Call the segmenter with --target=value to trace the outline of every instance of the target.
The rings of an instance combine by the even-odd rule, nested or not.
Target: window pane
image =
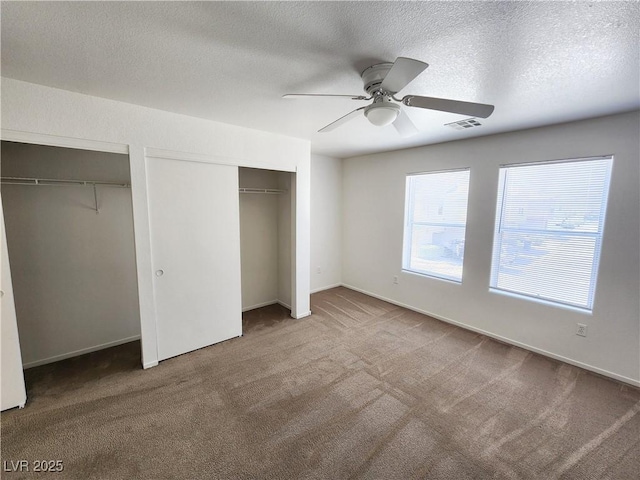
[[[447,227],[416,225],[413,229],[411,240],[411,254],[408,269],[416,272],[439,276],[450,279],[461,281],[462,277],[462,268],[464,248],[465,227]]]
[[[518,167],[507,167],[504,193],[507,199],[502,212],[502,228],[557,230],[575,230],[597,232],[603,212],[602,205],[604,192],[608,186],[609,160],[593,160],[562,163],[551,163]]]
[[[413,201],[412,222],[418,222],[454,224],[464,226],[466,222],[466,217],[468,190],[469,170],[462,171],[417,175],[409,177],[411,184],[410,188],[413,193]]]
[[[588,237],[539,234],[535,235],[504,231],[501,235],[501,249],[496,283],[495,287],[513,292],[524,293],[535,297],[557,301],[578,306],[588,305],[591,274],[596,244],[596,237]]]
[[[612,161],[611,157],[602,159],[546,163],[501,168],[493,259],[491,287],[557,302],[591,309],[593,300]]]
[[[462,267],[464,252],[465,233],[469,179],[469,170],[461,170],[407,176],[406,218],[404,236],[403,269],[456,281],[462,281]]]

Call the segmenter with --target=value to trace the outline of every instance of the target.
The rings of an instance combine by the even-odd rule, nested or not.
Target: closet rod
[[[104,186],[126,188],[130,187],[129,183],[97,181],[74,180],[66,179],[44,179],[34,178],[12,177],[0,177],[0,183],[12,185],[31,185],[35,186],[39,185],[56,186]]]
[[[255,194],[282,194],[287,192],[284,190],[278,189],[274,189],[252,188],[246,188],[242,187],[238,189],[240,193]]]

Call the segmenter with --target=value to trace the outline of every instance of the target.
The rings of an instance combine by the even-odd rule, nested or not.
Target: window
[[[461,282],[462,277],[469,179],[469,169],[454,171],[409,175],[406,181],[406,196],[403,265],[404,270],[450,280]]]
[[[613,159],[607,157],[592,159],[505,166],[500,169],[497,211],[490,286],[494,289],[590,310],[592,309],[603,230],[610,177]]]

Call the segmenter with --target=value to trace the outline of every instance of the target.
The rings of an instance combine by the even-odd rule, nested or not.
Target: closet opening
[[[22,361],[28,390],[34,395],[55,383],[57,374],[66,376],[65,384],[95,379],[121,371],[140,368],[141,360],[139,307],[135,255],[129,155],[2,141],[1,146],[2,199]]]
[[[294,246],[292,242],[293,218],[296,208],[292,204],[291,186],[294,180],[295,173],[243,167],[239,167],[239,172],[241,267],[243,334],[262,326],[261,318],[279,318],[283,320],[290,318],[292,295],[292,254]]]

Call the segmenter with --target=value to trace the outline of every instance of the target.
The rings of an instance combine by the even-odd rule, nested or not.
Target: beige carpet
[[[65,471],[57,474],[3,473],[3,478],[144,479],[220,479],[361,478],[384,479],[424,478],[443,479],[637,479],[640,468],[640,390],[452,326],[341,287],[312,296],[312,317],[293,321],[280,306],[268,307],[245,314],[245,336],[166,361],[146,372],[139,368],[139,345],[134,343],[27,371],[28,408],[2,413],[2,461],[62,459]]]

